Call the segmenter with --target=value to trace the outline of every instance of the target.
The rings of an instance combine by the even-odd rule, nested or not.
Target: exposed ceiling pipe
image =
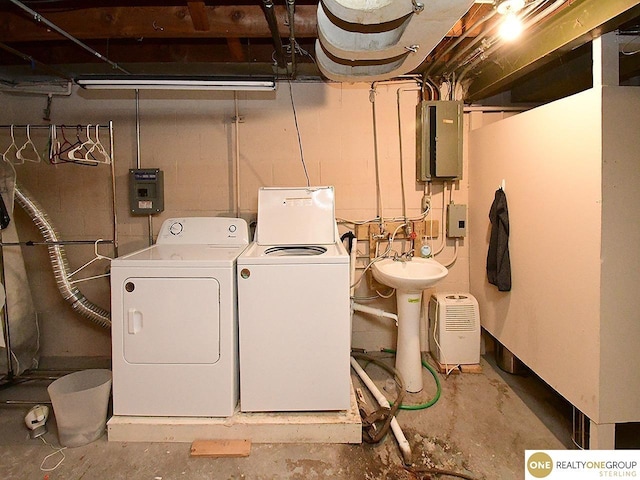
[[[112,61],[76,38],[50,21],[43,17],[38,13],[17,0],[8,0],[12,3],[31,15],[35,22],[44,24],[48,27],[66,38],[84,49],[101,60],[109,64],[115,69],[119,70],[128,75],[130,72],[121,67],[116,63]]]
[[[297,73],[295,45],[296,45],[295,36],[294,20],[295,6],[295,0],[287,0],[288,19],[289,23],[289,29],[290,33],[289,37],[291,52],[291,78],[295,79]]]
[[[495,41],[497,37],[484,40],[497,26],[498,22],[496,21],[475,37],[472,43],[460,49],[444,64],[439,68],[438,75],[442,77],[450,76],[454,72],[471,61],[484,53]],[[499,12],[495,9],[481,19],[467,31],[471,31],[481,24],[492,18]],[[547,0],[535,0],[525,8],[523,16],[535,10],[541,4]],[[459,60],[465,56],[464,60]]]
[[[71,77],[65,73],[50,66],[36,59],[31,56],[21,52],[5,44],[0,42],[0,48],[14,55],[19,57],[33,65],[36,65],[54,75],[64,79],[68,81],[74,81]]]
[[[280,35],[276,18],[274,4],[272,0],[263,0],[264,12],[272,37],[275,49],[275,57],[278,67],[283,68],[287,67],[281,37]]]
[[[483,24],[494,16],[497,12],[497,10],[493,9],[483,17],[469,27],[466,28],[465,32],[460,35],[457,39],[434,59],[432,61],[430,65],[423,75],[428,78],[431,74],[436,75],[442,71],[445,66],[445,61],[449,62],[453,62],[460,56],[456,55],[447,61],[446,56],[450,54],[456,47],[474,31]],[[486,34],[482,31],[478,36],[482,37]],[[435,66],[439,63],[442,65],[437,68]],[[478,38],[476,37],[476,42]]]
[[[485,49],[480,57],[476,57],[455,67],[454,71],[464,67],[462,71],[458,74],[458,81],[462,81],[469,73],[471,71],[478,66],[480,62],[486,60],[487,56],[493,53],[499,48],[504,45],[504,41],[501,42],[498,35],[491,40],[489,47]],[[555,2],[524,23],[523,28],[524,31],[532,27],[539,22],[550,15],[566,3],[567,0],[556,0]],[[525,16],[532,12],[533,8],[524,13]]]

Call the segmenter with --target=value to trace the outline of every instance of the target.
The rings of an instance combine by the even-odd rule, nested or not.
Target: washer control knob
[[[183,227],[182,223],[178,222],[174,222],[176,223],[171,224],[169,228],[170,233],[173,235],[178,235],[182,232],[184,227]]]
[[[237,226],[235,224],[231,224],[228,228],[228,231],[231,233],[235,233],[237,229]]]

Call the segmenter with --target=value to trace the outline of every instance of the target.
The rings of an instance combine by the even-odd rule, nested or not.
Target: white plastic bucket
[[[59,441],[62,446],[71,447],[76,447],[88,444],[102,436],[105,430],[112,378],[111,371],[106,369],[92,369],[72,373],[58,379],[51,383],[47,389],[52,402],[57,424]]]

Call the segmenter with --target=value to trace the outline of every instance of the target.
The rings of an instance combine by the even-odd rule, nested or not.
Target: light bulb
[[[521,33],[523,28],[522,23],[518,17],[514,14],[507,14],[504,19],[502,25],[500,26],[499,33],[504,40],[509,41],[516,39]]]

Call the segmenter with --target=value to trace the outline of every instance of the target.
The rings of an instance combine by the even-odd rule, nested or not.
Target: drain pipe
[[[353,357],[350,357],[350,362],[352,367],[365,384],[381,407],[388,408],[392,408],[384,395],[380,391],[375,384]],[[412,459],[411,447],[404,434],[395,416],[391,420],[390,426],[393,433],[397,440],[405,465],[411,465]]]
[[[381,407],[390,408],[389,403],[370,378],[353,357],[350,357],[351,365],[375,398]],[[401,429],[395,416],[391,420],[390,427],[398,442],[405,464],[410,465],[412,461],[412,457],[410,445]],[[396,327],[398,324],[398,316],[395,314],[356,303],[352,299],[351,303],[352,315],[354,311],[372,314],[380,317],[389,318],[395,321]],[[355,288],[355,283],[353,280],[355,277],[355,268],[357,245],[357,238],[353,238],[351,244],[351,295],[353,296]]]
[[[101,60],[109,64],[115,69],[119,70],[128,75],[130,72],[121,67],[116,63],[112,61],[76,38],[50,21],[43,17],[38,13],[17,0],[10,0],[10,2],[17,6],[32,16],[33,20],[38,23],[42,23],[59,34],[76,44]]]
[[[371,307],[356,303],[352,299],[351,307],[353,311],[357,311],[374,315],[379,317],[391,319],[395,321],[395,325],[398,326],[398,315],[379,309]]]
[[[109,312],[88,301],[78,288],[71,284],[69,277],[70,268],[66,256],[66,251],[60,241],[59,236],[47,215],[39,204],[31,198],[22,186],[15,184],[15,199],[22,209],[27,213],[39,230],[45,241],[49,243],[48,247],[50,259],[52,265],[57,286],[64,299],[71,304],[72,308],[84,317],[102,327],[108,329],[112,326]]]

